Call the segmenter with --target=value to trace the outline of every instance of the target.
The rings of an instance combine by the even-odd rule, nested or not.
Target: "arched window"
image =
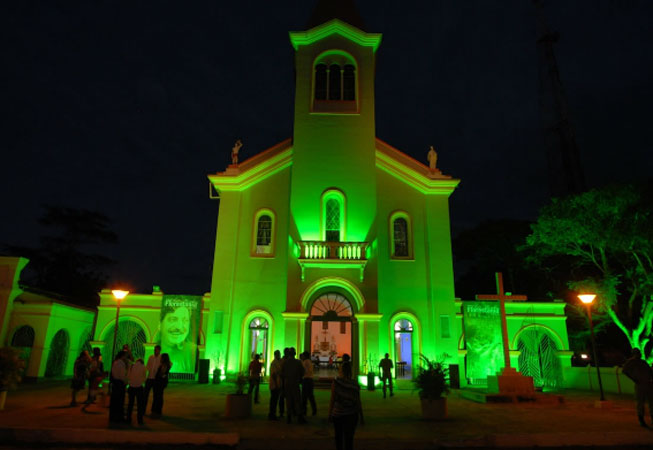
[[[410,219],[407,213],[399,212],[392,215],[390,222],[391,250],[390,248],[392,258],[403,259],[410,259],[412,256],[412,249]]]
[[[345,198],[343,192],[333,189],[325,192],[322,197],[322,217],[323,231],[322,235],[325,242],[343,242],[345,238]]]
[[[249,352],[250,350],[250,361],[256,353],[260,355],[260,361],[265,367],[265,362],[267,355],[268,331],[269,325],[266,319],[262,317],[257,317],[252,319],[249,325],[250,339]]]
[[[274,231],[275,217],[273,212],[268,209],[262,209],[257,212],[254,219],[255,224],[254,229],[253,244],[254,242],[253,254],[259,256],[272,256],[274,252]]]
[[[393,220],[393,236],[394,252],[394,256],[399,257],[404,257],[408,256],[408,235],[407,222],[405,218],[400,217]]]
[[[356,99],[355,92],[355,68],[352,64],[348,64],[344,66],[343,79],[343,100],[352,101]]]
[[[330,198],[327,202],[326,207],[326,241],[333,242],[340,242],[340,206],[338,200],[334,198]]]
[[[329,68],[329,85],[328,96],[329,100],[341,100],[341,86],[342,82],[341,73],[341,67],[337,64],[332,64]]]
[[[315,68],[315,100],[327,100],[327,64],[318,64]]]

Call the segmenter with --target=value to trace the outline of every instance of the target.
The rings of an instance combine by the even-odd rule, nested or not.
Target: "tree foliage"
[[[98,253],[98,248],[106,244],[113,244],[117,242],[117,236],[110,228],[110,219],[101,213],[82,209],[76,209],[58,206],[46,206],[44,215],[38,221],[48,231],[40,238],[39,247],[27,247],[6,245],[6,251],[12,255],[27,257],[30,261],[21,278],[21,283],[67,297],[71,301],[78,304],[93,305],[97,302],[97,293],[105,286],[107,279],[105,270],[114,263],[111,259]]]
[[[653,362],[653,354],[650,350],[653,316],[653,212],[650,188],[646,186],[624,185],[613,185],[560,199],[554,199],[551,204],[543,208],[527,239],[527,247],[531,252],[530,259],[543,265],[550,264],[552,259],[566,256],[571,258],[572,268],[569,274],[569,286],[576,291],[592,291],[597,294],[598,313],[604,313],[627,337],[632,347],[649,353],[647,360]]]

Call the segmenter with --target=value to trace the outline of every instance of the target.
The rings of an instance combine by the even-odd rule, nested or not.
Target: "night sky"
[[[0,15],[4,64],[2,90],[2,157],[0,242],[35,247],[42,232],[37,223],[44,203],[96,210],[110,216],[120,241],[116,247],[101,250],[118,261],[111,277],[129,282],[135,290],[148,293],[154,283],[169,293],[201,294],[209,290],[218,203],[208,198],[207,174],[225,170],[235,138],[242,138],[241,161],[292,135],[294,90],[293,53],[287,31],[304,30],[315,0],[163,2],[37,1],[14,0],[1,2]],[[377,57],[376,98],[377,137],[424,162],[429,145],[435,145],[441,170],[463,181],[450,199],[453,234],[486,220],[500,218],[533,219],[548,197],[546,157],[540,129],[535,8],[529,0],[475,1],[443,0],[419,1],[357,0],[367,31],[384,33]],[[561,34],[555,52],[589,186],[649,177],[653,168],[651,123],[653,99],[653,2],[649,0],[546,1],[546,18],[551,29]]]

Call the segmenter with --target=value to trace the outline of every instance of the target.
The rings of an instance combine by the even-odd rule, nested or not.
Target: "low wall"
[[[584,367],[568,367],[563,369],[564,385],[566,388],[598,391],[599,387],[596,367],[592,366]],[[634,393],[634,384],[629,378],[622,374],[621,367],[616,366],[614,367],[601,367],[600,370],[602,383],[604,392],[613,393],[623,393],[630,394]]]

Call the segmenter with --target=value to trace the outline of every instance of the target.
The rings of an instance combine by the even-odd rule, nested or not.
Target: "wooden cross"
[[[501,325],[503,345],[504,360],[506,368],[511,368],[510,361],[506,315],[505,306],[505,301],[523,301],[527,300],[527,296],[523,295],[511,295],[510,293],[506,294],[504,290],[503,281],[503,276],[501,272],[496,272],[496,277],[497,295],[475,295],[476,300],[498,300],[500,309]]]

